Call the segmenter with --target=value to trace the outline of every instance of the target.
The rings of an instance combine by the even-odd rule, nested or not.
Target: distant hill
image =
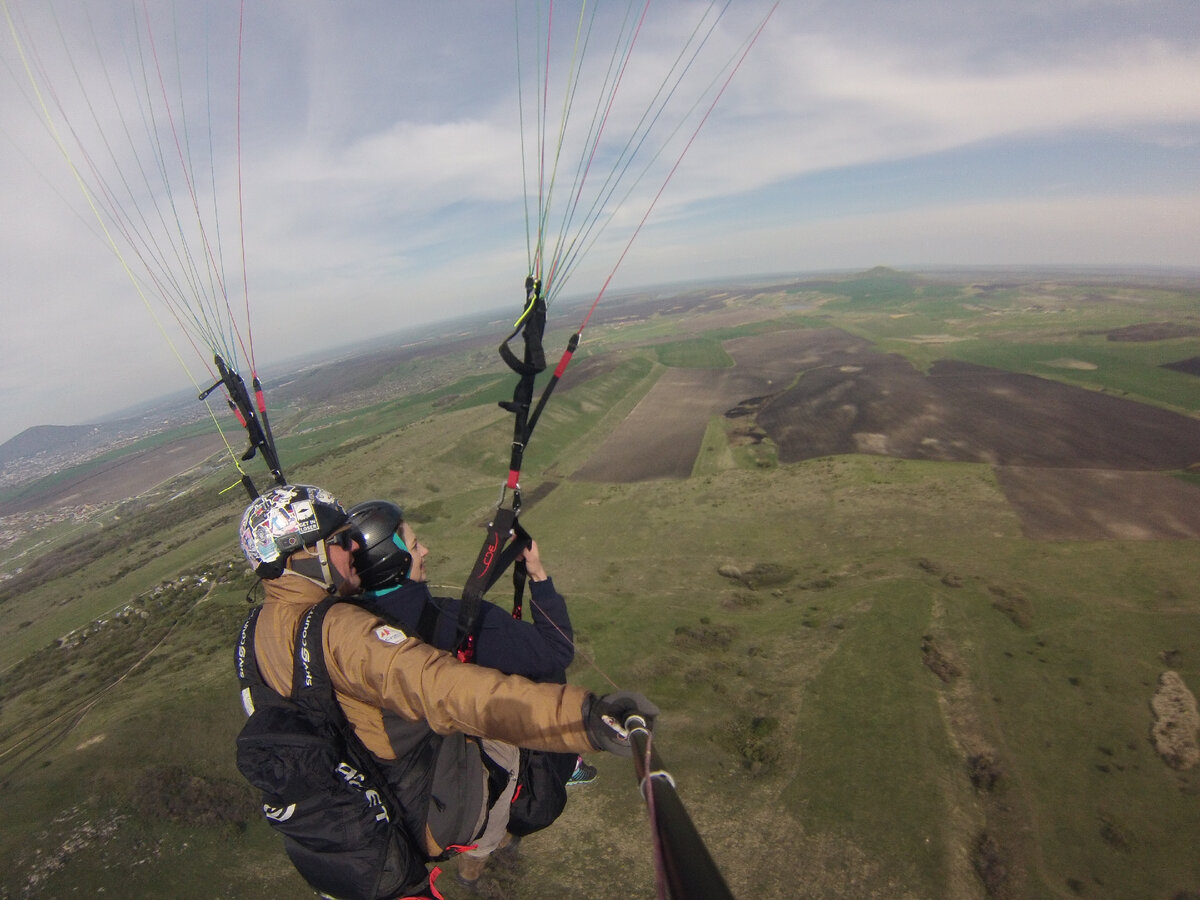
[[[507,313],[500,324],[482,315],[457,318],[431,326],[397,332],[308,357],[299,357],[280,364],[264,382],[272,405],[345,401],[371,391],[403,360],[439,355],[468,346],[489,346],[508,321]],[[84,461],[101,452],[160,431],[202,418],[205,412],[192,390],[178,391],[113,413],[107,421],[75,425],[38,425],[29,428],[0,445],[0,487],[18,484]]]
[[[31,427],[0,445],[0,465],[6,465],[17,460],[35,457],[40,455],[53,456],[63,453],[76,453],[98,448],[112,442],[126,430],[120,423],[64,425],[40,425]]]
[[[167,409],[159,408],[144,408],[141,413],[107,421],[75,425],[41,425],[31,427],[0,445],[0,489],[11,488],[88,461],[105,452],[127,445],[166,429],[183,425],[198,418],[202,410],[185,408]]]

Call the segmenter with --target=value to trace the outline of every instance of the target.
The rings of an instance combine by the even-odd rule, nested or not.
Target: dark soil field
[[[850,351],[850,340],[826,352],[822,366],[806,370],[795,386],[770,399],[757,418],[778,446],[782,463],[841,453],[865,452],[911,459],[988,463],[1000,465],[1153,471],[1185,468],[1200,461],[1200,420],[1100,393],[1040,378],[951,361],[936,362],[927,376],[916,370],[904,358],[868,350]]]
[[[1163,368],[1181,372],[1192,375],[1200,376],[1200,357],[1192,357],[1173,363],[1165,364]]]
[[[1007,499],[1019,516],[1025,537],[1038,540],[1176,540],[1200,538],[1200,489],[1163,473],[1086,469],[1003,467],[996,470],[998,479]]]
[[[662,478],[686,478],[691,472],[709,418],[764,389],[765,383],[757,373],[739,370],[671,369],[664,373],[653,388],[584,466],[572,475],[577,480],[607,482],[633,482]]]
[[[709,418],[720,414],[733,418],[753,413],[767,399],[778,394],[801,371],[819,365],[837,353],[867,352],[868,344],[839,331],[791,329],[726,341],[724,347],[737,364],[733,369],[669,369],[630,415],[626,418],[586,464],[572,476],[580,480],[630,482],[659,478],[685,478],[691,473]]]
[[[1166,322],[1159,323],[1145,323],[1112,330],[1107,333],[1107,339],[1111,341],[1128,342],[1156,341],[1184,337],[1191,337],[1200,334],[1200,329],[1193,325],[1180,323]]]
[[[997,468],[1000,483],[1029,537],[1048,540],[1175,539],[1200,537],[1200,490],[1159,473],[1187,468],[1200,462],[1200,421],[1179,414],[1050,380],[953,361],[936,362],[927,376],[898,355],[878,353],[865,341],[837,329],[796,329],[729,341],[724,345],[737,366],[722,370],[670,369],[574,477],[586,481],[632,482],[660,478],[684,478],[690,475],[709,417],[723,413],[730,418],[751,415],[778,448],[779,460],[786,463],[853,452],[920,460],[988,463]]]

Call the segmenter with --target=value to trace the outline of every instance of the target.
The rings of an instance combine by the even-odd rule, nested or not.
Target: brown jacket
[[[454,656],[387,627],[381,619],[350,602],[335,605],[327,614],[323,636],[327,667],[341,705],[363,743],[380,759],[394,759],[397,755],[387,739],[386,719],[390,713],[408,721],[425,720],[436,734],[460,732],[535,749],[564,752],[593,752],[581,715],[587,691],[572,685],[536,684],[518,676],[504,676],[497,671],[459,662]],[[305,611],[326,596],[320,587],[300,577],[287,575],[265,583],[265,599],[256,634],[257,659],[265,681],[284,696],[290,693],[296,628]]]

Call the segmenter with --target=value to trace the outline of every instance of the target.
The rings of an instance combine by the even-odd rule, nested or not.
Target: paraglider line
[[[242,269],[243,292],[249,350],[249,359],[253,379],[257,380],[253,333],[251,321],[245,241],[243,186],[242,135],[242,75],[244,36],[244,16],[245,4],[243,0],[239,5],[236,98],[236,156],[238,195],[238,219]]]
[[[579,334],[583,331],[629,250],[646,222],[697,136],[726,90],[765,27],[767,22],[778,6],[777,1],[768,12],[732,69],[690,137],[633,233],[606,279],[578,329]]]
[[[147,33],[168,119],[184,178],[197,218],[203,245],[214,270],[214,274],[231,323],[233,319],[227,290],[218,267],[214,253],[201,217],[196,189],[188,168],[179,137],[179,133],[167,94],[148,9],[144,7]],[[243,354],[249,361],[250,355],[241,336],[240,330],[233,326],[233,330]]]
[[[581,657],[615,690],[621,690],[620,686],[602,669],[594,659],[580,649],[571,636],[566,633],[536,602],[531,596],[529,600],[531,608],[541,612],[544,620],[550,623],[553,627],[572,647],[576,655]]]
[[[42,119],[98,224],[105,241],[109,246],[168,346],[197,391],[202,390],[163,325],[149,300],[144,286],[133,270],[102,215],[97,198],[86,182],[51,114],[45,95],[34,73],[25,44],[17,29],[8,0],[0,0],[8,28],[15,45]],[[243,483],[248,479],[210,403],[205,398],[205,405],[237,471],[242,474]],[[85,150],[82,155],[98,179],[102,190],[112,201],[112,195],[107,193],[104,182]],[[66,120],[65,112],[48,84],[47,90],[55,100],[59,110]],[[164,300],[179,322],[178,314],[164,293]],[[115,224],[129,240],[119,217],[115,217]],[[183,162],[181,149],[176,138],[176,146]],[[72,135],[78,142],[79,138],[72,128]],[[151,279],[159,283],[151,271]],[[138,254],[144,265],[145,260]]]

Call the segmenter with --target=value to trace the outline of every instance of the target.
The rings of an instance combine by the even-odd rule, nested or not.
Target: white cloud
[[[1093,48],[1087,59],[1044,60],[1039,67],[987,73],[933,67],[914,54],[914,48],[893,48],[890,53],[864,53],[861,48],[807,35],[775,42],[770,60],[750,68],[750,84],[742,84],[687,156],[687,198],[749,190],[806,173],[941,152],[985,141],[1060,134],[1081,130],[1124,134],[1138,133],[1157,143],[1180,143],[1171,127],[1200,123],[1200,49],[1182,50],[1157,41]],[[738,105],[748,95],[773,98],[768,107],[759,98]]]
[[[755,271],[895,264],[1037,262],[1192,263],[1200,240],[1200,186],[1192,155],[1200,134],[1200,53],[1194,0],[1098,0],[935,3],[925,0],[783,3],[690,150],[619,273],[621,285]],[[234,211],[242,203],[250,289],[261,355],[288,355],[377,333],[388,324],[506,304],[519,293],[526,248],[511,5],[488,2],[429,4],[361,0],[357,4],[264,2],[248,6],[241,64],[241,158],[234,153],[237,3],[149,2],[165,60],[182,40],[184,79],[210,71],[190,88],[213,88],[215,174],[223,205],[222,240],[228,266],[242,243]],[[0,265],[6,281],[0,400],[10,429],[56,418],[53,395],[77,395],[136,358],[142,382],[182,377],[164,373],[162,343],[112,255],[72,209],[91,216],[22,93],[20,65],[5,34],[0,79]],[[657,144],[681,117],[691,117],[589,255],[566,292],[594,290],[610,271],[708,104],[688,110],[771,4],[759,0],[734,4],[652,142]],[[607,128],[615,139],[630,134],[690,25],[709,4],[662,0],[652,10]],[[49,72],[65,76],[64,98],[75,91],[46,11],[59,10],[83,82],[101,86],[86,25],[60,1],[8,0],[47,42],[39,50]],[[1049,167],[1022,190],[1024,167],[1036,167],[1041,144],[1057,140],[1086,149],[1117,140],[1159,152],[1131,152],[1118,184],[1103,186],[1109,170],[1074,180]],[[956,188],[924,196],[899,163],[952,152],[964,174]],[[127,6],[88,4],[114,76],[128,76],[126,50],[114,42]],[[74,388],[56,387],[34,349],[62,344],[74,352],[57,367]],[[204,115],[188,118],[194,157],[206,152]],[[585,126],[596,103],[580,94],[573,123]],[[532,5],[522,8],[526,39],[535,37]],[[102,103],[96,112],[110,133],[114,112]],[[567,200],[564,180],[555,194],[559,210]],[[98,351],[123,341],[124,356]],[[725,220],[707,221],[704,211],[716,208]],[[168,94],[175,70],[164,64]],[[1147,171],[1166,158],[1168,171]]]

